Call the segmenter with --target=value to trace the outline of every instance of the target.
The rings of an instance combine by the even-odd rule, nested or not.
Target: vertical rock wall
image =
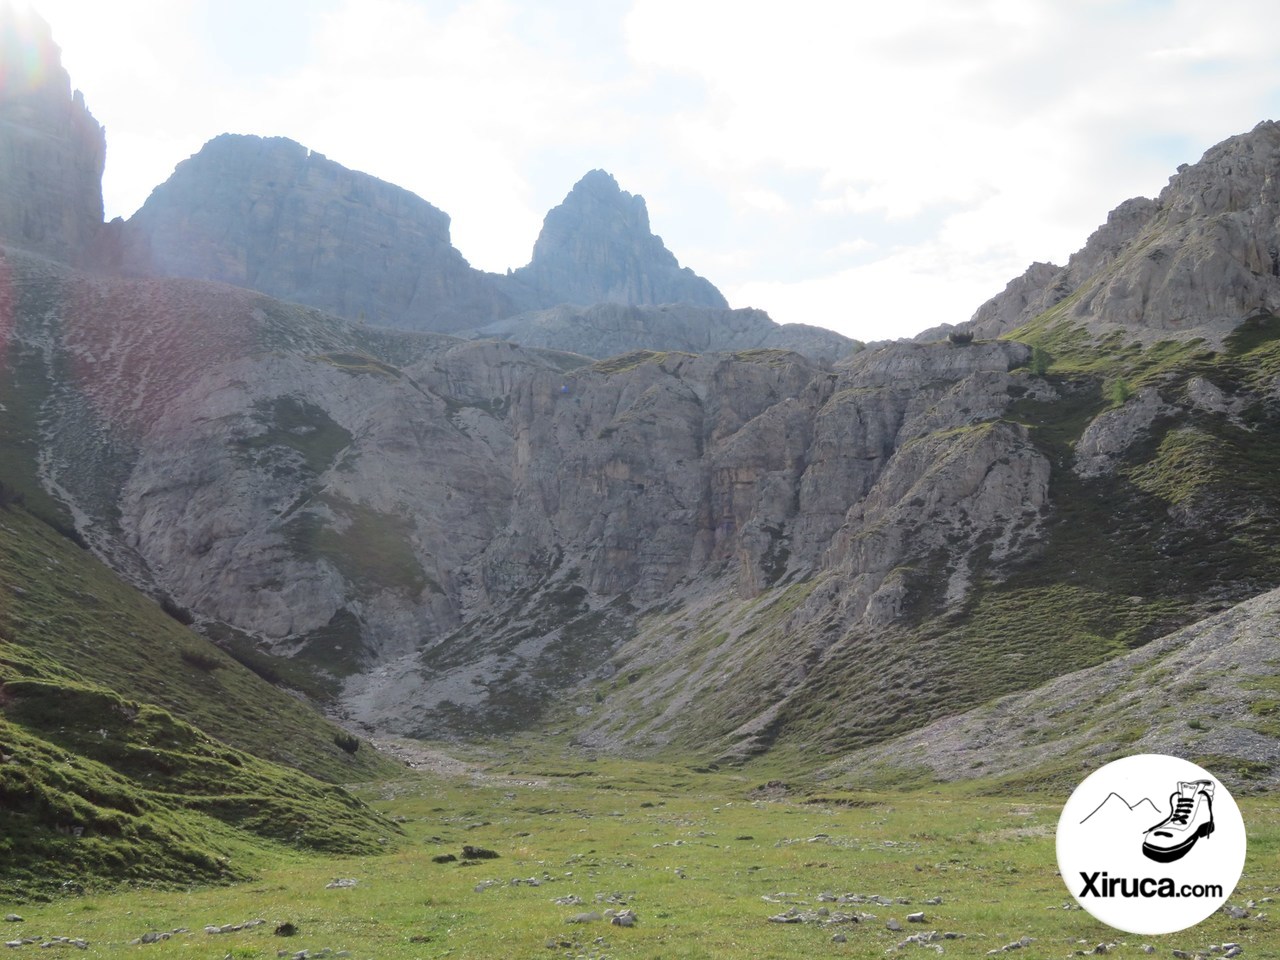
[[[54,44],[48,24],[34,14],[22,12],[9,5],[0,5],[0,197],[0,240],[49,257],[74,264],[85,264],[91,257],[103,220],[101,181],[105,159],[105,138],[103,129],[90,114],[79,91],[72,92],[68,74],[61,65],[59,48]]]

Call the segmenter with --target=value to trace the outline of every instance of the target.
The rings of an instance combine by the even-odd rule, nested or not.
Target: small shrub
[[[181,651],[180,656],[184,662],[206,673],[210,673],[223,666],[223,661],[210,653],[197,649],[188,648]]]
[[[194,614],[188,609],[182,606],[167,595],[160,597],[160,605],[163,611],[172,618],[185,626],[191,626],[195,620]]]
[[[359,738],[352,734],[344,732],[339,732],[334,735],[334,743],[346,752],[350,754],[354,754],[358,751],[360,744]]]
[[[230,646],[224,648],[225,652],[235,660],[265,681],[274,686],[279,686],[283,684],[283,676],[266,662],[249,653]]]
[[[464,859],[473,860],[492,859],[499,858],[499,854],[492,850],[480,847],[469,845],[463,845],[462,852]]]
[[[25,502],[25,498],[23,494],[2,482],[0,482],[0,509],[7,511],[13,506],[22,506]]]
[[[1047,372],[1052,360],[1048,352],[1043,347],[1037,346],[1033,348],[1030,361],[1030,370],[1032,374],[1039,376],[1044,376]]]
[[[1110,383],[1107,392],[1107,398],[1115,405],[1121,405],[1127,401],[1132,394],[1132,388],[1124,377],[1119,377]]]
[[[959,346],[969,345],[974,340],[974,335],[971,331],[952,330],[948,335],[948,340],[951,344]]]

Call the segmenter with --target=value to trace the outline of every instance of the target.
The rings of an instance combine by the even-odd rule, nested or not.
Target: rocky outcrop
[[[1074,471],[1082,478],[1094,478],[1113,473],[1124,456],[1147,435],[1158,417],[1171,415],[1175,411],[1162,401],[1157,389],[1149,387],[1140,391],[1118,407],[1103,412],[1090,422],[1075,445]]]
[[[473,270],[451,243],[448,215],[406,190],[344,167],[285,138],[222,135],[209,142],[196,155],[180,164],[168,181],[157,188],[123,229],[126,265],[136,273],[218,280],[377,325],[415,329],[448,331],[509,314],[519,305],[495,285],[498,278]]]
[[[1208,150],[1200,162],[1180,171],[1161,193],[1155,210],[1108,272],[1100,277],[1072,309],[1072,317],[1096,315],[1116,324],[1178,331],[1197,326],[1231,326],[1254,312],[1280,310],[1280,154],[1280,124],[1267,121]]]
[[[894,572],[944,545],[992,543],[982,562],[998,564],[1036,523],[1044,495],[1041,463],[1017,425],[997,423],[1027,349],[1016,344],[897,344],[853,356],[833,371],[794,352],[763,349],[708,355],[640,351],[597,363],[505,343],[378,331],[219,284],[180,280],[106,280],[54,274],[20,288],[41,299],[13,333],[28,366],[63,370],[45,413],[61,425],[44,440],[46,481],[76,507],[88,540],[117,567],[201,617],[253,634],[278,654],[293,655],[354,678],[348,706],[366,720],[417,731],[453,729],[466,703],[466,723],[525,723],[547,696],[598,668],[634,630],[637,613],[682,594],[759,598],[784,581],[831,575],[846,583],[819,612],[871,626],[893,622],[902,610],[902,584]],[[492,686],[523,690],[518,711]],[[957,574],[951,592],[962,601],[968,582]]]
[[[994,338],[1019,326],[1031,316],[1050,306],[1053,295],[1065,296],[1070,287],[1064,278],[1060,278],[1061,268],[1051,263],[1035,262],[1022,275],[1010,281],[1004,291],[981,305],[965,328],[980,338]],[[935,339],[946,331],[928,331],[916,339]]]
[[[751,309],[736,310],[680,304],[641,306],[602,302],[585,308],[565,304],[550,309],[520,314],[475,330],[475,335],[513,340],[524,345],[568,351],[602,359],[636,350],[675,350],[696,353],[772,349],[790,350],[820,361],[835,361],[858,349],[861,344],[832,331],[802,324],[777,324],[763,311]]]
[[[529,264],[513,272],[516,279],[538,291],[547,302],[586,305],[604,302],[628,304],[686,303],[723,308],[729,304],[711,283],[680,265],[658,237],[651,233],[645,199],[621,190],[613,176],[602,170],[592,170],[579,181],[560,204],[547,214]]]
[[[82,93],[72,90],[48,25],[37,14],[0,3],[0,199],[0,241],[68,263],[86,264],[95,258],[103,219],[101,180],[105,159],[105,133],[86,108]]]
[[[960,326],[986,338],[1014,329],[1061,302],[1063,318],[1099,327],[1173,332],[1227,330],[1252,313],[1280,311],[1280,124],[1267,120],[1250,131],[1211,147],[1197,164],[1181,166],[1157,199],[1134,198],[1119,205],[1064,268],[1036,263],[998,295],[980,307],[968,323]]]

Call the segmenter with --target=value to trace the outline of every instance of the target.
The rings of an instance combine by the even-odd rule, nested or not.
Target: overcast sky
[[[718,285],[733,306],[763,307],[779,322],[814,322],[862,339],[909,335],[940,322],[959,322],[1036,259],[1062,263],[1122,199],[1157,194],[1180,163],[1196,161],[1208,146],[1280,114],[1280,37],[1274,0],[786,0],[522,0],[31,0],[53,28],[73,82],[107,132],[106,214],[129,216],[178,163],[220,132],[288,136],[340,162],[410,189],[451,215],[453,242],[474,266],[498,272],[527,262],[543,216],[587,170],[601,166],[648,203],[652,226],[679,260]]]

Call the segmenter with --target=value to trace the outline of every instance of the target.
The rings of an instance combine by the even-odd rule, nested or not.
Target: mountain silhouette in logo
[[[1111,792],[1093,811],[1080,821],[1083,824],[1091,821],[1096,824],[1106,822],[1127,821],[1131,819],[1141,820],[1148,825],[1160,819],[1161,812],[1151,799],[1145,797],[1133,804],[1117,793]]]

